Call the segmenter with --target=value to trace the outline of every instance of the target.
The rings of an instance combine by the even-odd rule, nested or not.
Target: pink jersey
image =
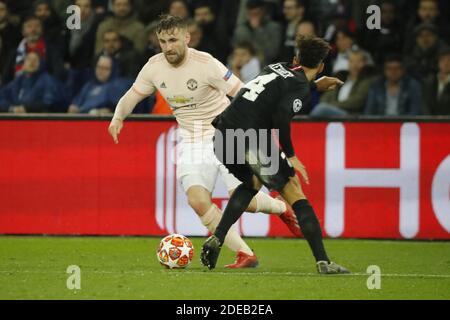
[[[151,57],[139,74],[132,88],[138,93],[147,96],[152,94],[155,90],[159,90],[172,109],[177,121],[180,125],[182,138],[189,140],[211,138],[214,133],[214,129],[211,124],[212,120],[226,109],[230,102],[226,95],[233,96],[238,92],[242,85],[241,81],[220,62],[209,54],[189,48],[186,59],[180,66],[174,67],[168,63],[163,53]]]

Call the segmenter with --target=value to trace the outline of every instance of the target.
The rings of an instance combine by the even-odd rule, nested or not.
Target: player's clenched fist
[[[118,144],[118,136],[120,133],[122,129],[123,125],[123,121],[119,119],[113,119],[110,124],[108,130],[113,139],[115,144]]]

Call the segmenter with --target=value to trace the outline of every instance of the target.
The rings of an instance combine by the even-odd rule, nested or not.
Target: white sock
[[[253,256],[253,252],[232,226],[228,232],[225,238],[224,245],[234,252],[241,251],[248,255]],[[207,212],[202,216],[200,218],[204,226],[212,233],[216,230],[216,229],[221,219],[222,215],[221,211],[214,203]]]
[[[263,192],[259,191],[255,197],[254,198],[256,201],[256,212],[260,212],[269,214],[273,214],[280,215],[286,211],[287,210],[286,205],[283,201],[273,198],[269,195]]]

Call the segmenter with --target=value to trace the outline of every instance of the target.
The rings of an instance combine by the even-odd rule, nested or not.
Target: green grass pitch
[[[247,239],[248,243],[256,252],[260,260],[260,266],[255,269],[228,270],[222,266],[234,260],[234,255],[224,247],[216,269],[210,272],[200,264],[199,255],[204,238],[192,238],[195,248],[194,262],[185,270],[166,270],[157,263],[155,251],[160,239],[143,237],[21,237],[1,236],[0,241],[0,299],[299,299],[450,299],[450,242],[379,241],[365,240],[326,240],[325,244],[332,259],[353,270],[353,275],[322,276],[316,275],[314,263],[307,244],[304,240],[286,239]],[[78,265],[81,270],[81,290],[67,290],[66,281],[69,276],[66,272],[68,265]],[[368,265],[378,265],[381,269],[381,288],[372,290],[367,289],[368,276],[366,272]]]

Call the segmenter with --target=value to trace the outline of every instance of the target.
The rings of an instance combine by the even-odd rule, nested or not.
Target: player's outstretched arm
[[[336,89],[339,86],[343,85],[342,81],[334,77],[330,77],[324,76],[314,81],[318,91],[322,92],[329,91]]]
[[[123,127],[123,122],[129,114],[131,114],[137,104],[141,102],[145,97],[145,96],[138,94],[134,89],[130,89],[119,101],[117,106],[112,120],[109,126],[108,131],[110,135],[111,135],[116,145],[119,142],[118,137]]]

